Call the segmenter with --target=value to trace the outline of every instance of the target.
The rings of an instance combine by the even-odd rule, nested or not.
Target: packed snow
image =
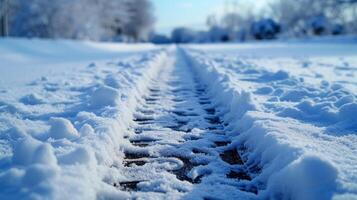
[[[128,199],[132,198],[153,199],[201,199],[357,199],[357,121],[354,116],[357,111],[357,45],[353,42],[280,42],[216,45],[159,46],[147,44],[136,45],[55,40],[0,39],[0,199]],[[247,180],[228,178],[227,174],[232,170],[246,173]],[[242,158],[240,164],[225,162],[227,152]],[[144,166],[124,166],[130,154],[136,163],[144,162]],[[138,191],[128,191],[117,184],[133,187],[134,180],[148,180],[136,183]],[[145,141],[155,145],[143,148],[134,146],[135,141]],[[173,174],[182,167],[188,167],[187,174]],[[149,154],[146,159],[134,156]],[[211,116],[215,109],[215,118],[206,118]],[[227,142],[226,146],[213,145]],[[142,133],[136,134],[139,127]]]

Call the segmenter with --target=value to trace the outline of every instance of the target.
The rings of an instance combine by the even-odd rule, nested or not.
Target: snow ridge
[[[0,118],[0,169],[0,199],[89,199],[119,197],[125,198],[125,194],[106,183],[106,177],[111,176],[111,166],[117,162],[122,162],[123,155],[121,150],[129,116],[131,118],[135,99],[147,91],[146,82],[153,77],[164,64],[168,50],[158,49],[145,52],[129,58],[105,63],[92,63],[80,73],[66,82],[52,83],[50,78],[45,77],[27,86],[36,88],[29,91],[37,91],[37,87],[45,88],[40,92],[27,95],[20,99],[19,103],[7,100],[0,102],[1,113]],[[60,102],[52,104],[47,99],[56,99]]]
[[[217,106],[221,108],[221,117],[228,126],[224,129],[233,139],[231,146],[237,150],[253,173],[257,171],[256,176],[252,181],[263,191],[259,193],[259,198],[286,199],[318,199],[343,198],[347,196],[356,195],[357,189],[356,181],[357,177],[350,173],[357,161],[352,155],[356,155],[356,140],[354,136],[347,134],[356,129],[352,114],[347,112],[343,107],[348,106],[351,112],[356,104],[355,97],[344,89],[339,88],[328,93],[315,90],[305,83],[300,83],[285,71],[271,72],[259,69],[242,61],[236,61],[221,55],[210,54],[204,51],[185,48],[184,53],[202,81],[208,85],[209,93]],[[330,115],[334,115],[333,120],[322,125],[298,116],[287,106],[286,102],[298,102],[297,109],[307,102],[300,99],[309,94],[324,99],[333,96],[338,97],[336,103],[343,102],[338,113],[327,111]],[[312,114],[323,119],[331,119],[323,116],[327,114],[323,107],[310,103],[310,108],[300,110]],[[337,135],[331,132],[337,129],[344,135]],[[308,90],[301,94],[301,88]],[[276,101],[276,104],[270,103]]]

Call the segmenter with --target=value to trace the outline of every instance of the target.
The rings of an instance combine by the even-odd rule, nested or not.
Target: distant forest
[[[223,16],[219,17],[212,15],[207,17],[207,30],[198,31],[185,27],[178,27],[173,30],[170,36],[156,34],[154,29],[155,19],[154,9],[150,0],[0,0],[0,35],[7,35],[17,37],[59,38],[92,40],[99,41],[144,42],[149,41],[160,44],[169,43],[183,43],[234,42],[250,40],[263,40],[281,38],[295,38],[332,35],[357,35],[357,0],[277,0],[272,2],[261,12],[257,13],[245,6],[247,2],[237,1],[232,3]]]
[[[0,14],[4,24],[4,17],[7,22],[6,28],[9,36],[24,37],[57,38],[67,38],[74,39],[134,41],[147,40],[149,33],[153,30],[153,26],[155,21],[151,2],[147,0],[0,0],[1,5]]]
[[[163,43],[168,42],[183,43],[228,42],[240,42],[248,40],[266,40],[280,38],[297,38],[326,36],[343,35],[352,35],[357,36],[357,0],[279,0],[273,1],[260,12],[256,13],[252,8],[250,9],[247,3],[242,1],[225,1],[231,3],[226,6],[226,10],[224,15],[220,17],[213,15],[207,17],[207,22],[208,30],[202,31],[193,30],[186,27],[179,27],[173,30],[171,37],[166,37],[162,35],[157,36],[152,40],[156,43]]]

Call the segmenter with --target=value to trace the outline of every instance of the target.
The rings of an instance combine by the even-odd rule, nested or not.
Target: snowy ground
[[[357,45],[353,43],[293,42],[216,45],[161,46],[59,41],[2,39],[0,46],[0,199],[160,199],[357,199],[357,121],[355,117],[357,110]]]

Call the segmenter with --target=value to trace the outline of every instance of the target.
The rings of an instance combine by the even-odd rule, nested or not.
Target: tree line
[[[246,41],[247,40],[262,40],[280,38],[291,38],[314,37],[330,35],[357,35],[357,0],[277,0],[271,2],[267,7],[258,13],[254,12],[252,8],[246,7],[247,4],[237,4],[230,6],[233,8],[227,10],[223,16],[219,17],[212,15],[208,16],[207,21],[208,30],[202,31],[196,31],[186,27],[178,27],[173,30],[170,37],[159,35],[153,36],[153,42],[158,43],[167,43],[171,42],[178,43],[187,43],[194,42],[198,43],[211,42]]]
[[[172,31],[171,36],[160,35],[154,33],[154,25],[155,19],[152,5],[150,0],[0,0],[0,35],[6,35],[20,37],[60,38],[131,42],[146,41],[157,43],[221,42],[270,39],[281,38],[293,38],[330,35],[357,35],[357,0],[274,0],[263,10],[257,13],[248,7],[246,3],[236,4],[226,11],[223,16],[218,17],[214,15],[208,16],[206,22],[208,29],[200,31],[193,30],[186,27],[177,27]]]
[[[147,40],[148,35],[153,29],[154,20],[153,7],[149,0],[0,0],[0,34],[6,34],[10,36],[21,37],[60,38],[97,40],[126,41],[136,41]]]

